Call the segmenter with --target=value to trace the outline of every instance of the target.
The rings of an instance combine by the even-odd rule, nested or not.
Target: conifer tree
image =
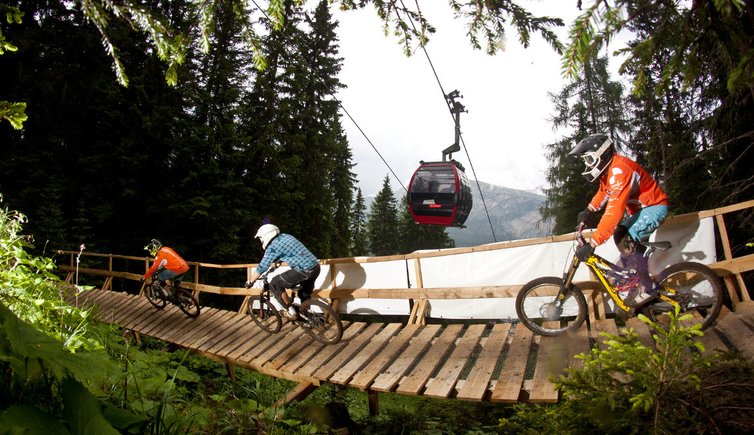
[[[354,200],[351,211],[350,228],[351,235],[350,254],[354,256],[364,256],[368,255],[369,249],[367,223],[366,207],[361,188],[357,188],[356,198]]]
[[[381,189],[376,196],[372,203],[367,224],[370,253],[375,256],[380,256],[398,254],[401,248],[399,225],[396,201],[391,188],[389,176],[386,175]]]
[[[584,66],[583,73],[574,79],[557,95],[550,95],[557,111],[552,120],[555,128],[567,128],[570,133],[557,142],[547,145],[547,157],[549,166],[546,172],[547,180],[550,186],[545,192],[547,198],[541,210],[544,219],[554,219],[553,231],[557,234],[573,231],[578,213],[585,208],[598,186],[594,183],[589,183],[581,174],[584,169],[583,162],[577,157],[568,154],[578,141],[590,134],[599,133],[606,133],[613,139],[615,148],[621,150],[622,138],[628,131],[622,96],[622,84],[610,80],[607,68],[607,58],[592,58]]]

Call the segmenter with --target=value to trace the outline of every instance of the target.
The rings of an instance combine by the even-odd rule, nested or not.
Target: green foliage
[[[702,431],[714,425],[704,404],[694,404],[694,397],[699,395],[705,383],[704,378],[717,361],[717,357],[703,355],[704,348],[697,338],[703,335],[698,324],[690,327],[681,326],[691,315],[678,316],[671,313],[669,323],[667,327],[640,316],[654,331],[655,347],[650,349],[639,342],[637,334],[630,328],[624,337],[603,333],[605,347],[592,349],[590,353],[578,355],[583,361],[583,368],[570,368],[557,381],[557,387],[561,388],[566,404],[564,408],[569,415],[575,413],[584,415],[595,430],[612,433],[669,433],[680,427],[692,432]]]
[[[754,50],[751,46],[751,6],[740,0],[718,0],[698,4],[674,3],[669,7],[664,4],[659,8],[665,12],[656,22],[652,32],[640,41],[631,45],[624,53],[628,55],[623,68],[633,65],[638,73],[634,79],[634,90],[638,95],[649,90],[643,72],[645,67],[651,63],[653,54],[668,49],[671,55],[662,67],[661,80],[655,83],[658,89],[663,89],[680,77],[686,87],[692,84],[704,70],[699,66],[709,62],[709,50],[714,48],[716,55],[727,59],[727,85],[729,91],[750,89],[754,77],[751,73],[754,68]],[[614,36],[643,15],[654,13],[658,3],[646,1],[613,0],[609,1],[594,1],[572,25],[569,34],[570,41],[563,57],[563,70],[565,75],[575,77],[588,58],[599,51],[602,46],[608,45]]]
[[[70,351],[82,349],[90,350],[100,348],[99,342],[87,338],[87,326],[91,312],[70,306],[62,297],[62,293],[67,290],[59,278],[54,274],[55,266],[51,259],[31,255],[27,251],[31,246],[29,236],[22,235],[22,226],[27,220],[23,214],[10,210],[6,207],[0,205],[0,286],[3,290],[0,294],[0,301],[24,321],[28,322],[54,339],[61,340]]]
[[[0,121],[7,120],[15,130],[21,129],[24,123],[28,118],[25,112],[26,107],[26,103],[20,102],[10,102],[0,100]],[[0,3],[0,15],[5,15],[6,22],[9,24],[21,24],[24,13],[15,7],[10,7],[4,4]],[[2,28],[0,28],[0,55],[4,55],[7,51],[14,52],[19,49],[7,40],[2,32]]]

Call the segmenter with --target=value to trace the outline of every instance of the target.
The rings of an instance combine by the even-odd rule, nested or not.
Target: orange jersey
[[[181,257],[171,248],[163,246],[158,252],[154,262],[150,268],[143,277],[148,278],[152,276],[160,266],[164,266],[167,269],[179,274],[185,273],[189,270],[189,266],[185,260]]]
[[[668,196],[659,186],[655,180],[637,163],[626,157],[615,154],[609,166],[600,178],[600,188],[589,204],[589,209],[595,212],[605,207],[605,212],[592,236],[592,240],[599,245],[605,242],[612,234],[626,212],[632,215],[642,208],[657,205],[668,205]]]

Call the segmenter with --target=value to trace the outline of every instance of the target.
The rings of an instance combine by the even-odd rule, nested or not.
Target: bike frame
[[[625,312],[629,312],[633,309],[625,304],[618,293],[618,291],[608,280],[601,269],[621,270],[620,267],[605,259],[596,254],[592,253],[585,263],[598,279],[603,288],[610,296],[616,305],[618,307]],[[575,253],[570,266],[563,276],[563,284],[557,297],[558,303],[562,303],[572,288],[574,276],[579,266],[582,262]],[[663,294],[659,294],[659,300],[670,304],[675,309],[680,309],[680,305],[674,300]],[[586,242],[581,233],[584,224],[580,224],[577,234],[577,247],[583,246]],[[666,289],[666,291],[673,293],[671,289]]]

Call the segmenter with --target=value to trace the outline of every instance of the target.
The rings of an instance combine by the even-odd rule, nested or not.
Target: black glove
[[[590,209],[587,208],[579,213],[577,219],[577,224],[579,224],[583,222],[587,225],[593,213]]]
[[[252,287],[253,283],[250,281],[246,281],[244,285],[245,288],[248,289]]]
[[[577,249],[575,254],[582,262],[587,261],[588,258],[594,253],[594,249],[596,249],[589,243],[587,243]]]

